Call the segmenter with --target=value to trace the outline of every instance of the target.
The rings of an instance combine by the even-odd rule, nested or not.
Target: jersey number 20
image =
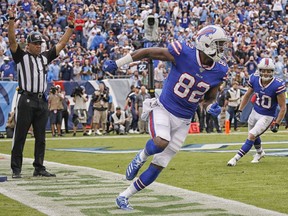
[[[180,97],[183,98],[189,96],[188,102],[197,103],[206,92],[210,89],[210,85],[202,81],[196,84],[195,78],[189,74],[187,73],[185,73],[180,76],[180,77],[174,88],[174,93]],[[198,90],[193,90],[193,89],[197,89]]]

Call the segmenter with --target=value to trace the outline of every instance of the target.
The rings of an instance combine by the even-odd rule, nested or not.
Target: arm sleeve
[[[16,64],[20,62],[23,57],[25,53],[20,47],[18,44],[17,49],[15,53],[11,52],[12,56],[13,59]]]
[[[168,45],[168,50],[173,57],[176,58],[180,56],[182,51],[183,45],[184,44],[179,42],[179,41],[176,41],[172,42],[172,43]]]
[[[48,60],[47,64],[48,64],[53,61],[56,57],[57,59],[56,50],[56,46],[53,46],[52,48],[47,51],[43,52],[42,55],[44,55],[47,59]]]

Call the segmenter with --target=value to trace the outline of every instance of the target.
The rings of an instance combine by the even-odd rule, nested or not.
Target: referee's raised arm
[[[15,34],[15,20],[16,8],[17,7],[13,6],[12,7],[8,9],[9,19],[8,36],[9,41],[10,45],[10,49],[12,53],[15,53],[17,49],[18,43],[17,45]]]
[[[60,52],[66,45],[69,40],[69,39],[72,34],[74,30],[75,14],[72,10],[69,14],[68,19],[67,17],[68,27],[64,34],[61,38],[59,42],[56,45],[56,55],[58,56]]]

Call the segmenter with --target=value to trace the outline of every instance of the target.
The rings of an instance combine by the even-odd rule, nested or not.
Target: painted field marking
[[[234,201],[183,189],[155,182],[144,191],[131,198],[131,203],[136,210],[129,212],[123,211],[115,207],[115,199],[119,192],[123,191],[130,183],[124,179],[123,175],[91,168],[78,166],[73,166],[51,162],[44,162],[47,167],[57,174],[56,178],[31,177],[33,172],[32,164],[33,160],[25,158],[23,162],[23,179],[13,179],[9,178],[7,182],[0,183],[0,193],[5,195],[41,212],[49,216],[76,215],[133,215],[137,214],[144,215],[150,215],[157,211],[157,215],[195,215],[203,216],[207,215],[252,216],[282,216],[287,215]],[[10,155],[0,154],[4,159],[0,161],[0,173],[10,175]]]

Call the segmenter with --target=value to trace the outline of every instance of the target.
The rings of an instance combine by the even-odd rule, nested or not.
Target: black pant
[[[67,134],[69,132],[68,128],[68,124],[69,114],[67,110],[63,110],[62,113],[62,119],[64,119],[65,131]]]
[[[132,108],[131,110],[132,116],[131,129],[133,130],[137,130],[138,124],[138,115],[136,113],[135,109]]]
[[[218,117],[216,117],[208,113],[206,113],[206,132],[208,133],[213,132],[213,128],[215,127],[217,131],[217,132],[221,132],[220,123],[219,125]]]
[[[34,133],[35,141],[34,156],[34,160],[33,165],[36,170],[41,170],[46,168],[43,165],[44,160],[45,148],[45,131],[48,118],[48,106],[47,102],[43,97],[39,98],[37,94],[29,95],[23,93],[23,94],[17,96],[19,96],[15,115],[16,119],[14,138],[12,142],[11,162],[11,166],[13,173],[21,173],[22,166],[24,145],[28,131],[32,123]]]
[[[238,109],[238,107],[234,107],[228,106],[228,110],[227,110],[229,114],[230,130],[231,128],[231,123],[233,119],[234,121],[234,129],[235,131],[238,127],[238,124],[236,116],[236,113]]]

